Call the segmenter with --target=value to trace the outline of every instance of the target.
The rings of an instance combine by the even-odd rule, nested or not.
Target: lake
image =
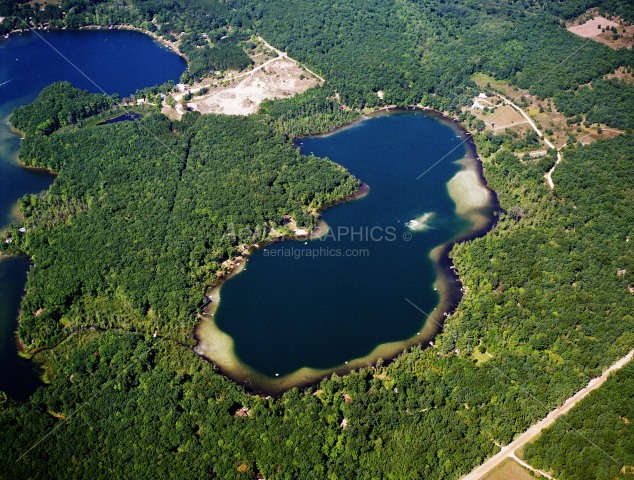
[[[369,186],[369,194],[357,200],[339,204],[322,212],[330,231],[319,239],[279,242],[258,248],[248,259],[242,272],[233,276],[217,291],[212,293],[212,307],[197,329],[198,352],[214,361],[228,375],[257,390],[278,392],[291,386],[308,383],[334,371],[342,372],[393,356],[415,343],[428,342],[437,332],[445,314],[459,299],[459,285],[446,264],[444,270],[439,267],[439,260],[447,263],[446,248],[450,242],[487,228],[492,223],[494,197],[482,184],[471,142],[456,125],[433,114],[418,112],[400,112],[370,118],[330,135],[303,139],[297,143],[303,153],[326,157],[346,167],[350,172]]]
[[[15,35],[0,40],[0,115],[2,121],[0,127],[0,229],[17,219],[16,202],[22,195],[44,191],[52,182],[54,177],[40,170],[22,168],[17,161],[21,138],[11,131],[7,123],[11,112],[17,107],[32,102],[44,87],[56,81],[65,80],[80,88],[95,92],[117,93],[124,97],[146,87],[161,84],[171,80],[177,82],[186,67],[185,61],[146,35],[134,31],[113,30],[33,32]],[[38,382],[32,365],[18,358],[14,334],[16,318],[29,264],[27,259],[0,259],[0,355],[3,367],[0,371],[0,389],[17,398],[24,398],[33,391]]]

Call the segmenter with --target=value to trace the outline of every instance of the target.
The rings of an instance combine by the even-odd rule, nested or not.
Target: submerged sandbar
[[[215,316],[221,301],[221,285],[214,287],[209,293],[213,299],[202,316],[195,332],[198,343],[196,352],[215,363],[225,375],[253,390],[269,394],[278,394],[293,387],[311,384],[333,373],[341,374],[375,363],[379,358],[391,359],[414,345],[429,343],[440,330],[444,320],[455,308],[461,297],[460,284],[452,269],[448,254],[454,242],[482,233],[492,225],[495,206],[495,195],[486,187],[471,140],[467,140],[466,156],[447,160],[459,168],[453,167],[455,173],[445,180],[447,194],[452,198],[454,213],[463,220],[464,225],[450,238],[429,251],[429,255],[433,260],[435,279],[429,284],[421,284],[419,288],[433,288],[438,299],[433,306],[415,313],[425,322],[413,334],[404,340],[383,342],[377,345],[367,354],[357,356],[330,368],[317,368],[301,367],[289,373],[282,373],[277,376],[264,374],[243,361],[236,352],[236,345],[233,337],[218,327]],[[440,119],[444,126],[450,125],[455,133],[461,133],[456,124]],[[428,216],[420,215],[426,221],[435,215],[431,212],[425,212]],[[296,314],[297,322],[305,319],[299,310]],[[407,232],[405,223],[408,219],[403,217],[401,226]],[[466,137],[453,135],[464,143]],[[407,308],[418,308],[415,301]],[[437,221],[442,224],[442,217]],[[413,235],[425,234],[417,232]]]

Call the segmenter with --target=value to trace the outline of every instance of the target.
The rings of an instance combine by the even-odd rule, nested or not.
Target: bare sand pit
[[[612,17],[608,19],[598,14],[597,9],[591,9],[583,14],[574,21],[567,25],[567,30],[574,34],[585,38],[589,38],[602,43],[614,49],[623,48],[632,48],[634,45],[634,25],[629,25],[618,17]]]
[[[601,16],[596,16],[580,25],[572,26],[567,28],[570,32],[585,38],[593,38],[599,36],[604,28],[619,27],[618,23],[607,19]]]
[[[279,57],[272,61],[268,62],[260,68],[249,73],[225,87],[217,86],[210,88],[210,93],[200,98],[187,103],[187,106],[204,114],[249,115],[257,112],[261,103],[266,100],[291,97],[317,85],[319,81],[312,75],[306,71],[295,61],[286,57]]]

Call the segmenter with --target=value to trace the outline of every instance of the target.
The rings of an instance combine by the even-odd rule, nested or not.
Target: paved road
[[[519,448],[530,442],[546,428],[553,424],[557,418],[571,410],[579,401],[586,397],[589,393],[598,388],[607,380],[609,374],[620,369],[634,357],[634,348],[627,355],[616,362],[611,366],[600,376],[591,380],[588,385],[571,397],[561,406],[551,411],[544,419],[532,426],[515,440],[508,445],[504,447],[495,455],[489,459],[470,473],[462,478],[462,480],[478,480],[508,457],[514,457],[514,452]]]

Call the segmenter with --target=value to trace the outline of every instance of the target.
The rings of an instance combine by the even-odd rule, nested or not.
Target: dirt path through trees
[[[625,356],[620,359],[604,371],[602,375],[591,380],[588,385],[571,397],[566,400],[561,406],[553,410],[543,419],[532,426],[512,442],[500,450],[497,454],[490,458],[481,465],[465,476],[460,480],[477,480],[481,478],[507,458],[515,458],[515,451],[531,441],[540,434],[542,430],[550,426],[561,416],[565,414],[590,393],[600,387],[607,379],[610,374],[618,370],[631,361],[634,356],[634,348]]]

